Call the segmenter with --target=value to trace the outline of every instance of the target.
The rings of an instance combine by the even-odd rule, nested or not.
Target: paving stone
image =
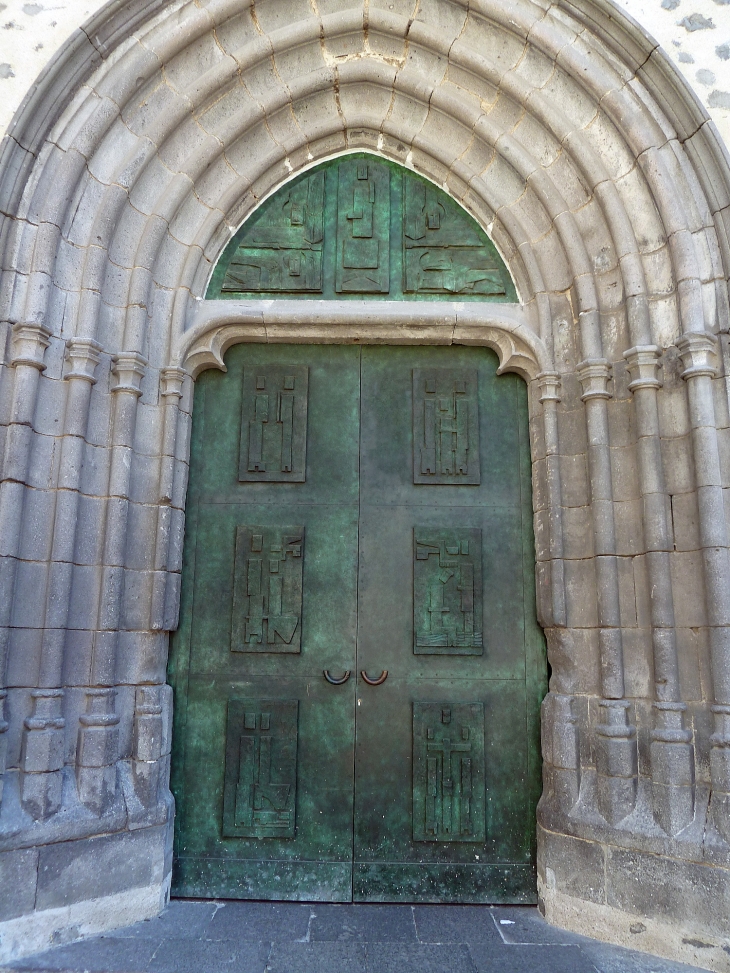
[[[228,901],[218,904],[206,933],[207,938],[211,940],[225,940],[287,942],[305,941],[309,930],[311,917],[318,907],[293,903],[247,902]]]
[[[486,945],[470,945],[469,950],[477,973],[592,973],[598,973],[590,959],[582,953],[580,947],[555,945],[547,946],[517,946],[507,947],[497,955]]]
[[[354,941],[371,943],[388,942],[417,942],[415,922],[412,906],[366,904],[362,905],[323,905],[312,906],[313,917],[310,928],[310,942],[340,941]]]
[[[598,973],[686,973],[693,968],[684,964],[638,952],[582,938],[581,953],[590,959]]]
[[[155,952],[154,956],[146,969],[151,973],[200,973],[204,971],[219,973],[262,973],[270,950],[270,943],[237,942],[233,941],[187,940],[182,941],[165,939]]]
[[[419,943],[500,943],[501,939],[492,919],[490,911],[480,906],[414,906],[414,912],[416,929]]]
[[[536,909],[503,907],[491,911],[492,918],[504,943],[508,944],[537,945],[557,944],[562,945],[574,945],[585,941],[585,937],[563,930],[549,924]]]
[[[475,973],[477,968],[466,945],[410,944],[372,944],[367,947],[367,973],[431,973]]]
[[[113,932],[108,938],[127,938],[160,940],[165,939],[194,939],[200,937],[211,938],[207,934],[211,920],[219,907],[218,903],[177,900],[172,900],[165,911],[159,917],[143,921]]]
[[[44,970],[65,971],[83,970],[87,973],[135,973],[146,970],[160,944],[158,940],[141,940],[99,937],[51,950],[9,965],[9,969],[25,971],[40,971]],[[198,967],[194,973],[200,973]]]
[[[329,971],[340,973],[375,973],[375,969],[366,967],[366,945],[354,943],[324,943],[320,944],[298,943],[274,944],[266,964],[266,973],[323,973]],[[401,965],[398,973],[406,973]],[[377,973],[386,973],[380,967]]]

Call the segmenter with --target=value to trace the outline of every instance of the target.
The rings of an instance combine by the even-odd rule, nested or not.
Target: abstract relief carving
[[[478,485],[480,481],[478,396],[477,371],[472,369],[413,369],[413,483],[422,484]]]
[[[484,238],[474,221],[444,193],[424,181],[411,178],[403,178],[404,207],[404,293],[469,294],[507,297],[501,261],[485,242]]]
[[[225,765],[223,835],[230,837],[269,838],[293,838],[295,833],[298,718],[298,700],[230,699],[228,705],[228,718]]]
[[[306,475],[306,451],[308,384],[308,366],[266,366],[244,368],[241,435],[238,480],[246,482],[304,482]]]
[[[290,186],[265,209],[233,256],[221,285],[221,294],[258,291],[281,292],[320,292],[322,288],[322,254],[325,174],[320,171]]]
[[[336,284],[337,293],[366,293],[370,292],[389,293],[390,175],[388,168],[372,161],[358,160],[344,160],[339,167]]]
[[[241,298],[268,295],[332,300],[340,296],[389,295],[390,299],[485,300],[517,300],[510,274],[491,241],[474,219],[446,192],[400,166],[360,152],[324,163],[310,172],[298,176],[261,204],[234,236],[214,272],[207,293],[208,298]]]
[[[467,528],[449,529],[425,528],[414,528],[414,654],[479,655],[483,654],[482,601],[481,530]]]
[[[236,533],[235,568],[231,636],[231,650],[235,652],[260,652],[299,653],[301,649],[302,576],[304,527],[286,527],[238,526]]]
[[[484,842],[486,838],[485,815],[484,709],[481,703],[459,704],[454,705],[429,702],[413,702],[413,841],[431,841],[448,842],[461,841]]]

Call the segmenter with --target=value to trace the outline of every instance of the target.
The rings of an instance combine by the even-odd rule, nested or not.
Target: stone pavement
[[[233,973],[682,973],[696,968],[607,945],[550,927],[533,907],[351,905],[174,900],[161,917],[74,944],[58,947],[1,968],[0,973],[43,973]]]

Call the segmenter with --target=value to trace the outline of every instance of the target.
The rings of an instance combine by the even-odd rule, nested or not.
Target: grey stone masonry
[[[194,380],[203,368],[219,367],[233,342],[327,341],[486,344],[529,384],[538,613],[546,634],[552,678],[541,716],[545,787],[538,811],[539,893],[547,917],[581,932],[601,928],[618,943],[637,922],[650,930],[645,947],[684,956],[689,939],[709,943],[702,962],[730,971],[727,918],[730,894],[730,161],[713,125],[656,44],[607,0],[114,0],[78,32],[30,91],[0,150],[0,864],[20,880],[12,906],[0,892],[0,959],[44,947],[43,929],[96,931],[156,913],[168,894],[173,808],[169,785],[171,692],[165,679],[169,633],[177,626]],[[352,150],[366,150],[411,168],[447,191],[485,227],[506,260],[519,293],[519,305],[203,301],[209,275],[235,230],[269,194],[312,164]]]

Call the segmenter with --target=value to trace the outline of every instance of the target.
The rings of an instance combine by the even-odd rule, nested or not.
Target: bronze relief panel
[[[239,526],[236,531],[235,571],[231,634],[231,652],[297,653],[301,652],[302,569],[304,538],[304,528],[300,526],[275,528],[258,526]]]
[[[485,724],[483,703],[456,704],[427,702],[413,702],[413,841],[472,842],[483,843],[486,839],[485,816],[485,753],[484,748]]]
[[[413,583],[414,619],[414,654],[465,655],[482,655],[483,649],[481,530],[469,528],[448,529],[417,526],[414,530],[414,579]]]
[[[478,485],[480,481],[478,390],[477,370],[467,369],[424,369],[414,368],[412,372],[413,390],[413,482],[419,484]]]
[[[246,699],[229,699],[228,708],[224,794],[223,835],[228,837],[265,838],[293,838],[295,834],[295,816],[297,769],[298,700]]]
[[[308,383],[308,367],[295,365],[269,366],[244,369],[241,432],[238,479],[242,482],[304,482],[306,478],[306,458]]]

